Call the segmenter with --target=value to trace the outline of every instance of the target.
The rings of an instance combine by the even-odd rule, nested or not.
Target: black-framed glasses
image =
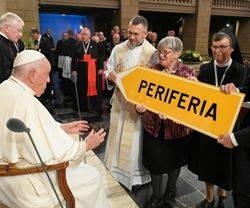
[[[167,56],[169,54],[173,52],[174,51],[161,50],[162,51],[156,50],[155,53],[158,57],[159,56],[162,54],[163,56]]]
[[[7,26],[8,26],[14,29],[17,33],[22,34],[22,29],[19,29],[12,25],[8,24]]]
[[[219,49],[219,51],[223,51],[228,47],[231,45],[221,45],[219,46],[211,46],[212,49],[215,50]]]

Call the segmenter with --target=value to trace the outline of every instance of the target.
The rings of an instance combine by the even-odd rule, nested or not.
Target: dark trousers
[[[235,158],[234,179],[233,196],[235,208],[249,208],[250,206],[250,161],[246,154],[245,150],[243,149],[237,149],[235,152]]]
[[[168,175],[168,179],[165,191],[164,195],[165,193],[170,191],[172,192],[176,192],[176,186],[177,182],[181,169],[182,168],[179,168],[177,169],[167,173]],[[156,175],[150,174],[151,178],[151,182],[153,190],[153,195],[156,197],[162,197],[162,193],[161,191],[162,187],[162,183],[163,175]]]

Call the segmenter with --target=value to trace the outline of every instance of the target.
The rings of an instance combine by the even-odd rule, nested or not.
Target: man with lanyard
[[[214,197],[213,195],[214,185],[218,186],[217,192],[219,197],[218,206],[219,208],[224,207],[224,200],[226,196],[226,190],[231,190],[232,186],[232,152],[221,145],[219,145],[215,139],[198,132],[194,132],[191,144],[189,167],[190,170],[199,176],[199,180],[206,182],[206,191],[207,189],[206,198],[196,208],[205,208],[214,207]],[[246,71],[244,67],[235,61],[231,59],[231,54],[233,50],[232,45],[232,41],[229,35],[223,32],[218,32],[213,35],[212,42],[212,52],[214,60],[207,64],[202,65],[197,78],[199,81],[219,87],[228,83],[234,83],[238,87],[242,87],[245,85],[246,77]]]
[[[133,185],[140,185],[149,182],[150,180],[149,174],[142,165],[141,151],[142,147],[141,134],[142,131],[141,126],[141,116],[136,112],[135,105],[128,103],[122,95],[118,88],[115,89],[112,99],[112,104],[109,133],[106,150],[105,159],[105,165],[110,170],[112,175],[122,184],[131,190]],[[112,89],[116,81],[116,74],[127,70],[137,65],[150,65],[150,61],[156,49],[146,40],[148,24],[146,19],[141,16],[136,16],[130,21],[128,31],[128,40],[115,46],[107,63],[106,77],[114,84],[112,86],[108,85],[108,89]]]

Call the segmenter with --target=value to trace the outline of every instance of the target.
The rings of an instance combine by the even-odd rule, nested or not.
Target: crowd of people
[[[174,207],[177,194],[177,182],[181,169],[185,165],[206,184],[206,198],[196,205],[197,208],[211,208],[215,206],[214,191],[214,186],[217,185],[218,201],[216,207],[221,208],[225,207],[226,191],[232,189],[235,208],[247,208],[250,204],[250,137],[249,114],[245,115],[237,121],[233,133],[222,135],[217,140],[186,127],[167,118],[163,115],[154,113],[146,109],[143,104],[135,105],[126,101],[116,84],[116,75],[138,65],[189,79],[194,82],[201,82],[220,87],[221,91],[227,94],[237,91],[246,92],[248,73],[246,67],[232,56],[237,41],[234,36],[226,31],[219,31],[213,35],[211,49],[212,60],[208,63],[201,66],[198,74],[179,59],[183,48],[183,44],[180,38],[176,37],[174,31],[168,31],[167,36],[158,42],[157,33],[148,30],[148,21],[142,16],[134,16],[129,23],[127,31],[114,26],[109,37],[105,37],[104,32],[98,32],[91,34],[90,28],[84,26],[76,36],[71,28],[62,34],[62,39],[58,41],[55,48],[51,30],[47,30],[45,34],[41,35],[38,29],[31,29],[31,35],[34,41],[33,50],[25,50],[21,40],[24,22],[17,14],[7,13],[0,17],[0,99],[2,103],[0,110],[0,164],[16,164],[24,167],[40,164],[25,135],[12,133],[5,127],[8,119],[14,117],[21,119],[30,128],[41,153],[46,164],[57,164],[64,161],[71,161],[67,174],[67,181],[76,201],[76,207],[89,207],[104,208],[108,206],[100,174],[95,168],[83,163],[82,159],[87,151],[96,147],[103,142],[106,134],[102,128],[97,132],[91,131],[84,141],[75,141],[67,134],[74,133],[81,133],[89,128],[86,121],[79,121],[63,124],[56,122],[48,111],[53,89],[52,70],[59,70],[62,83],[62,89],[67,103],[70,99],[75,103],[75,96],[79,97],[80,110],[102,114],[103,96],[106,92],[111,99],[110,127],[108,136],[104,163],[115,179],[131,191],[136,186],[151,182],[153,193],[145,205],[146,208],[169,207]],[[37,173],[29,177],[23,176],[2,177],[0,181],[0,201],[9,207],[55,207],[57,202],[46,181],[43,174]],[[76,78],[78,94],[75,95],[72,77]],[[168,175],[167,184],[163,192],[163,178]]]

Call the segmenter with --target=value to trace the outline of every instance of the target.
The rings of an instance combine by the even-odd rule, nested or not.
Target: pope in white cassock
[[[70,165],[67,169],[66,175],[68,184],[75,198],[77,208],[104,208],[108,207],[106,197],[103,188],[102,179],[99,172],[93,167],[82,163],[86,151],[97,147],[104,139],[105,133],[103,129],[95,133],[92,131],[87,137],[84,142],[79,142],[72,139],[67,133],[78,133],[87,129],[87,122],[80,121],[63,124],[56,122],[47,110],[34,95],[39,96],[43,93],[49,80],[50,65],[47,59],[39,52],[31,50],[26,50],[17,55],[14,64],[14,68],[12,76],[7,80],[0,84],[0,98],[1,102],[0,115],[0,165],[5,165],[9,163],[16,163],[16,167],[24,167],[28,166],[39,165],[40,163],[35,151],[26,133],[14,133],[7,129],[6,122],[11,118],[17,118],[23,121],[31,130],[31,134],[45,164],[50,165],[70,161]],[[25,175],[0,177],[0,202],[11,208],[55,208],[59,206],[54,193],[49,183],[45,173],[39,173]],[[63,198],[59,191],[55,176],[55,171],[49,172],[61,198]]]

